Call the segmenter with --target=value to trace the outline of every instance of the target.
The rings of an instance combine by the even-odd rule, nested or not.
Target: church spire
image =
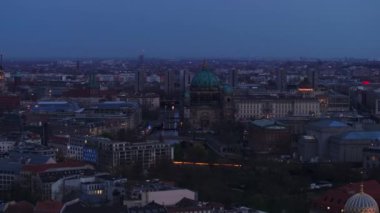
[[[0,70],[3,70],[3,54],[0,54]]]
[[[364,171],[363,170],[359,173],[361,173],[361,180],[362,178],[360,185],[360,193],[364,193]]]

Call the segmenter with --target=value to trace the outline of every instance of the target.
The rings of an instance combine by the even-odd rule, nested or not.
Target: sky
[[[100,57],[136,57],[144,51],[145,57],[172,58],[295,58],[303,57],[322,58],[342,58],[346,57],[380,59],[380,0],[32,0],[0,0],[0,53],[9,58]]]

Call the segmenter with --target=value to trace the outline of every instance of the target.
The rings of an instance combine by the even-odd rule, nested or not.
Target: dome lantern
[[[205,91],[214,90],[218,90],[220,87],[220,82],[218,77],[212,72],[208,69],[206,64],[204,63],[202,67],[202,70],[197,73],[194,77],[191,82],[191,89],[194,90],[207,90]]]

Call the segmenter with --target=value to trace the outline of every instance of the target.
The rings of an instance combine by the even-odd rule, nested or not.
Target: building
[[[160,160],[169,160],[173,159],[173,148],[168,144],[162,143],[157,141],[139,142],[135,142],[107,141],[103,141],[99,144],[98,155],[98,165],[102,168],[109,169],[113,169],[119,166],[128,166],[136,164],[141,165],[145,169],[149,168],[154,165]]]
[[[239,78],[238,80],[239,75],[239,71],[237,69],[233,69],[231,70],[230,71],[230,78],[229,83],[233,89],[236,89],[238,87],[239,83]]]
[[[248,144],[255,153],[262,154],[287,154],[290,152],[290,148],[291,138],[290,131],[285,124],[275,120],[261,119],[263,120],[255,120],[249,123],[247,141],[248,139]]]
[[[9,152],[9,158],[14,160],[19,161],[25,160],[29,158],[33,158],[38,156],[42,157],[46,157],[54,159],[56,158],[56,155],[55,150],[49,147],[43,145],[31,143],[21,143],[16,146],[10,151]]]
[[[121,204],[126,191],[125,186],[127,180],[113,177],[107,173],[96,173],[98,174],[86,176],[81,174],[64,177],[58,180],[52,184],[52,200],[63,201],[74,199],[77,198],[91,206],[107,205],[112,204]]]
[[[149,213],[153,212],[158,213],[168,213],[167,208],[166,210],[165,206],[157,204],[156,202],[152,201],[153,202],[146,204],[148,205],[142,206],[138,206],[127,208],[129,209],[125,212],[128,213]]]
[[[76,114],[76,118],[90,119],[103,121],[110,120],[116,120],[120,121],[118,128],[114,126],[113,129],[117,129],[116,130],[124,128],[129,129],[133,129],[137,127],[141,122],[141,108],[137,102],[113,101],[106,101],[91,106],[91,107],[86,108],[82,111],[80,113]]]
[[[219,203],[209,202],[203,202],[194,200],[187,198],[183,198],[173,206],[169,206],[167,207],[168,213],[184,213],[189,212],[198,213],[202,213],[206,212],[209,213],[226,212],[224,211],[224,207],[223,205]]]
[[[168,69],[165,74],[164,89],[165,93],[168,98],[178,97],[185,92],[184,86],[185,74],[185,70],[174,70]]]
[[[262,95],[248,96],[235,97],[235,120],[241,121],[253,119],[269,118],[280,119],[278,118],[297,117],[305,116],[310,117],[319,117],[321,113],[320,102],[315,98],[310,97],[292,96],[281,96],[275,95],[266,94]]]
[[[68,138],[66,153],[66,157],[68,158],[95,164],[100,163],[98,162],[99,154],[99,148],[101,143],[111,143],[111,140],[106,138],[89,136],[81,137],[77,136],[79,137],[72,137]],[[62,147],[63,149],[64,151],[64,147]]]
[[[137,68],[135,72],[135,93],[140,93],[144,91],[146,80],[146,72],[144,64],[144,56],[143,54],[139,56],[139,60],[137,66]]]
[[[4,56],[0,55],[0,95],[3,94],[5,94],[7,92],[6,83],[6,78],[2,62],[2,57]]]
[[[48,199],[52,199],[53,195],[52,185],[58,180],[64,177],[76,175],[89,175],[94,174],[94,167],[88,164],[80,162],[65,162],[61,163],[52,164],[32,165],[26,165],[22,167],[20,180],[21,186],[36,196],[36,198],[43,200]]]
[[[40,101],[36,104],[34,105],[31,111],[34,113],[45,114],[43,113],[50,114],[60,114],[62,113],[66,115],[71,115],[76,112],[79,108],[78,104],[74,102],[64,101]]]
[[[126,212],[125,207],[124,207],[120,205],[101,205],[95,206],[89,205],[85,202],[80,200],[81,199],[74,199],[64,204],[64,206],[62,210],[61,209],[61,213],[83,213],[87,212],[98,213],[105,213],[103,212],[115,213]]]
[[[20,173],[22,165],[21,163],[12,161],[13,160],[5,159],[1,159],[0,162],[0,192],[8,191],[12,190],[12,187],[19,181]]]
[[[311,86],[314,90],[314,91],[318,89],[319,81],[319,71],[314,69],[312,69],[307,71],[307,77],[309,81]]]
[[[99,151],[100,143],[104,142],[107,143],[111,142],[111,140],[107,138],[88,136],[81,136],[83,137],[77,136],[79,137],[73,137],[63,138],[61,137],[63,144],[66,144],[66,147],[57,145],[62,149],[62,150],[65,157],[71,159],[77,160],[79,161],[83,161],[94,164],[94,165],[98,164],[98,160],[99,156],[98,155]]]
[[[370,112],[372,115],[379,116],[380,114],[380,85],[378,84],[361,84],[363,85],[352,87],[350,89],[350,97],[352,105],[354,108],[359,109]]]
[[[187,198],[193,200],[197,200],[197,193],[190,190],[176,187],[175,186],[158,181],[152,180],[154,181],[148,181],[144,183],[137,185],[133,186],[130,190],[129,194],[130,196],[124,201],[124,205],[130,206],[130,207],[134,206],[141,207],[153,202],[157,203],[164,206],[172,206],[174,205],[184,198]]]
[[[327,111],[330,112],[346,112],[350,110],[350,100],[349,96],[338,93],[333,91],[329,91],[327,99]]]
[[[380,146],[380,131],[349,131],[337,136],[332,136],[329,140],[329,147],[330,159],[334,162],[341,162],[362,163],[363,159],[363,149],[370,147],[376,146]]]
[[[4,94],[0,93],[0,112],[7,111],[12,111],[19,108],[20,106],[20,97],[16,95],[10,94]]]
[[[375,213],[379,212],[379,208],[377,202],[369,195],[365,193],[363,187],[362,187],[360,192],[354,195],[348,199],[344,207],[344,212],[349,213],[364,212],[368,212]]]
[[[299,84],[297,89],[298,93],[299,93],[305,96],[306,95],[310,95],[314,93],[315,89],[311,83],[309,78],[305,77]]]
[[[364,181],[365,182],[347,184],[337,188],[331,189],[319,196],[312,202],[311,213],[349,213],[372,212],[379,212],[378,210],[376,211],[377,204],[375,205],[373,204],[380,202],[380,184],[374,180]],[[375,211],[362,211],[363,204],[369,208],[375,207]]]
[[[305,127],[305,131],[306,135],[311,136],[313,136],[316,140],[318,145],[317,150],[318,155],[318,159],[323,161],[329,159],[329,141],[330,137],[342,134],[343,133],[348,131],[353,130],[353,128],[347,124],[343,122],[337,120],[327,119],[321,119],[323,120],[314,121],[310,123]]]
[[[154,111],[159,109],[160,105],[160,97],[158,94],[154,93],[143,93],[139,94],[121,94],[120,93],[119,98],[121,101],[132,102],[136,102],[140,105],[142,109],[150,111]]]
[[[186,103],[188,103],[185,109],[185,116],[189,121],[193,129],[211,130],[215,124],[220,122],[223,120],[233,120],[233,89],[228,85],[222,85],[218,77],[214,73],[207,69],[206,65],[204,65],[201,70],[196,74],[192,80],[189,94],[185,94]]]
[[[318,143],[317,139],[313,136],[307,135],[302,135],[298,140],[297,149],[298,147],[298,156],[300,161],[303,162],[318,162]]]
[[[34,213],[60,213],[63,208],[64,205],[61,202],[52,200],[45,200],[47,201],[43,201],[37,202],[35,207],[34,208]]]
[[[7,153],[15,147],[16,141],[12,141],[1,139],[0,140],[0,154],[3,154]]]
[[[380,147],[375,146],[371,146],[363,149],[363,169],[364,167],[367,171],[370,170],[375,170],[379,168],[380,166]]]
[[[287,89],[287,73],[285,69],[284,68],[280,68],[277,72],[277,89],[280,91],[286,91]]]
[[[30,203],[25,201],[15,202],[16,201],[12,201],[6,204],[4,209],[4,213],[34,213],[34,208],[33,204]]]
[[[136,142],[114,141],[106,138],[96,137],[73,137],[64,142],[67,146],[66,153],[66,157],[72,159],[83,161],[96,165],[104,169],[114,169],[120,166],[130,166],[136,164],[140,165],[144,168],[148,168],[156,164],[157,161],[162,160],[169,160],[173,159],[173,149],[170,145],[158,141]],[[65,146],[60,146],[65,151]]]
[[[54,113],[45,117],[46,114],[37,114],[34,119],[28,117],[28,121],[32,124],[44,120],[45,123],[49,122],[48,128],[49,132],[44,136],[61,135],[74,135],[72,136],[81,135],[99,135],[105,132],[111,133],[115,133],[121,129],[135,129],[141,122],[141,109],[138,103],[134,101],[124,102],[126,101],[107,101],[94,104],[76,111],[72,114],[67,114],[63,116],[57,116],[61,113]],[[40,131],[42,135],[45,132]]]

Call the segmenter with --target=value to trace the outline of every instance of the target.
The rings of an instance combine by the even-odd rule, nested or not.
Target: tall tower
[[[183,69],[179,71],[179,79],[180,91],[182,95],[185,93],[186,89],[186,75],[188,71]]]
[[[234,70],[233,68],[230,72],[230,84],[234,90],[237,87],[239,82],[238,81],[238,70],[234,68]]]
[[[89,73],[88,78],[88,84],[90,92],[90,95],[93,96],[98,95],[99,93],[99,83],[96,78],[96,74],[94,73]]]
[[[173,84],[175,79],[174,72],[174,71],[169,69],[166,71],[165,80],[165,92],[166,96],[171,97],[173,94]]]
[[[80,62],[78,59],[76,62],[76,72],[79,73],[80,71]]]
[[[0,94],[2,94],[6,93],[6,84],[5,73],[3,67],[3,56],[4,55],[0,54]]]
[[[138,93],[139,93],[143,92],[146,78],[144,63],[144,56],[145,55],[141,54],[138,59],[138,62],[135,74],[135,92]]]
[[[277,73],[277,86],[278,90],[282,91],[286,91],[287,85],[287,74],[285,69],[284,68],[280,68]]]
[[[309,70],[307,73],[307,77],[313,89],[316,90],[318,86],[319,82],[319,73],[318,71],[313,69],[314,70]]]
[[[166,71],[165,78],[165,85],[164,89],[165,89],[166,96],[170,97],[179,96],[179,95],[184,93],[185,89],[184,81],[185,79],[185,74],[184,70],[173,70],[169,69]]]

